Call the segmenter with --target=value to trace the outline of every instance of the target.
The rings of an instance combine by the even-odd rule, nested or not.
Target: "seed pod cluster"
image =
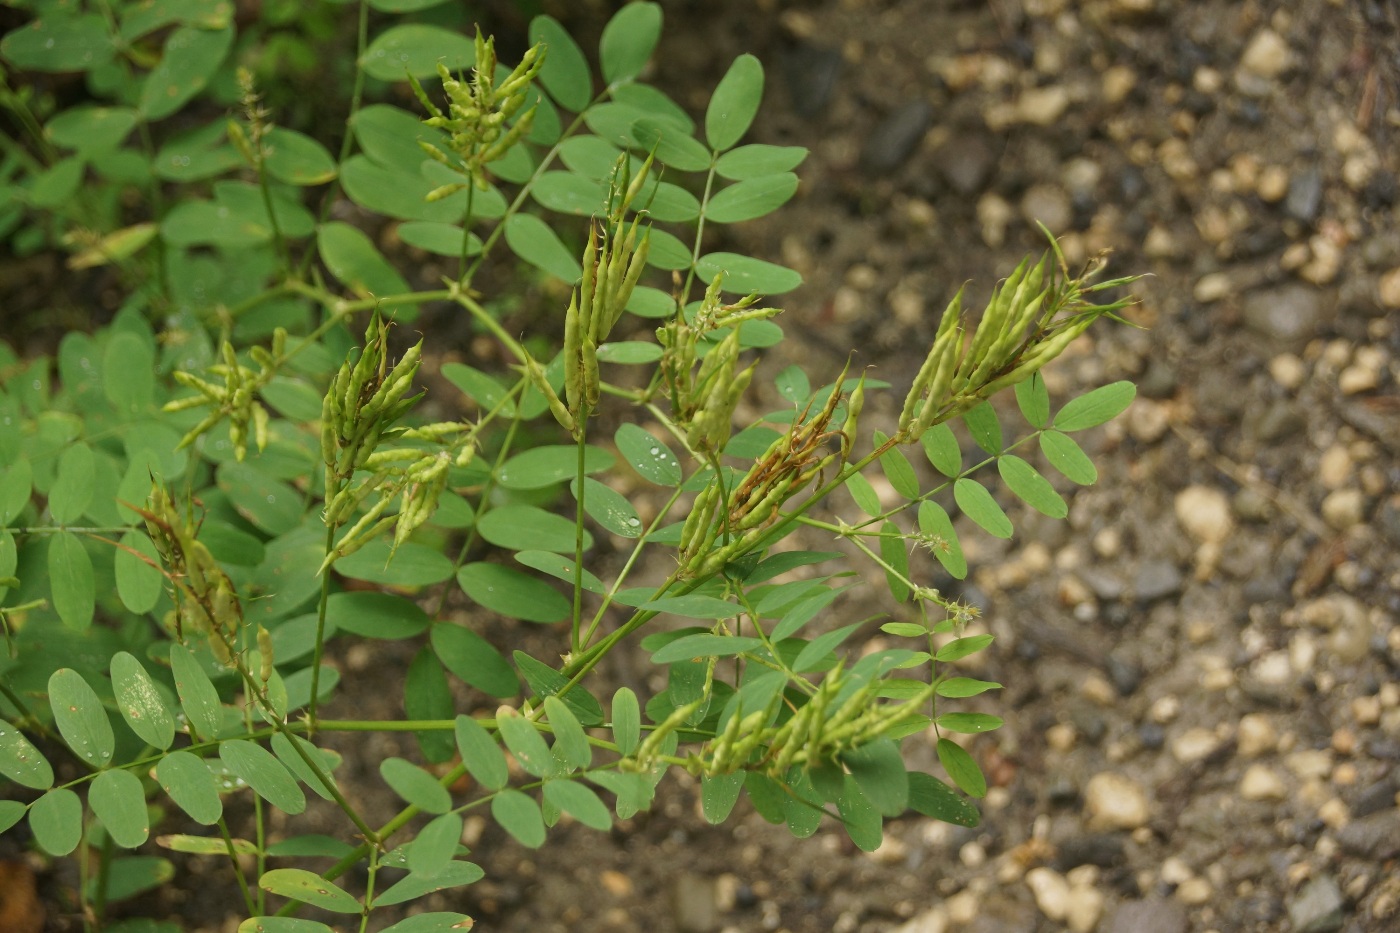
[[[1033,265],[1028,257],[994,292],[969,341],[961,317],[961,289],[945,311],[932,346],[909,391],[898,422],[901,442],[917,440],[928,428],[957,415],[1003,389],[1024,381],[1060,354],[1101,315],[1113,315],[1132,301],[1127,298],[1099,305],[1085,299],[1089,293],[1130,283],[1133,277],[1087,285],[1097,267],[1076,278],[1066,275],[1062,258],[1052,238],[1052,249]]]
[[[239,361],[231,343],[226,340],[221,347],[221,362],[208,367],[211,374],[222,378],[222,385],[179,370],[173,373],[175,380],[199,394],[166,402],[162,409],[167,412],[183,411],[208,405],[211,410],[200,422],[183,436],[176,449],[187,447],[227,417],[230,422],[229,435],[237,460],[245,459],[250,432],[259,451],[265,449],[269,435],[269,418],[267,410],[256,400],[258,394],[276,374],[285,353],[286,330],[278,327],[274,333],[271,351],[259,346],[251,347],[249,355],[259,368],[254,370]]]
[[[446,114],[432,102],[418,81],[410,75],[409,80],[419,101],[431,115],[424,123],[447,131],[449,137],[446,150],[422,140],[419,144],[430,157],[466,176],[468,181],[441,186],[428,194],[428,201],[444,198],[470,185],[485,191],[488,185],[485,167],[503,156],[530,131],[536,107],[526,110],[512,125],[509,121],[526,104],[530,84],[544,63],[546,49],[541,43],[527,50],[521,61],[498,86],[494,80],[497,61],[493,37],[483,37],[478,26],[475,41],[475,58],[470,83],[456,79],[446,67],[439,63],[437,70],[448,99]]]
[[[196,633],[205,637],[215,658],[225,665],[232,666],[243,619],[241,604],[233,584],[206,546],[195,537],[197,528],[177,507],[168,491],[158,483],[153,483],[147,508],[131,506],[143,519],[148,533],[160,556],[176,607],[173,613],[173,628],[181,640],[188,633]]]

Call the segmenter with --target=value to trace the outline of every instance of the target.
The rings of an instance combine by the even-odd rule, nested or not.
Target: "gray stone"
[[[1390,808],[1353,821],[1338,831],[1337,839],[1342,848],[1351,853],[1381,862],[1400,856],[1400,809]]]
[[[1323,318],[1323,296],[1315,289],[1300,285],[1286,285],[1251,293],[1245,300],[1243,308],[1244,320],[1250,328],[1266,336],[1285,343],[1301,343],[1315,335]]]
[[[1293,176],[1290,182],[1284,204],[1285,211],[1290,216],[1305,223],[1311,223],[1317,218],[1322,198],[1322,175],[1316,166],[1312,166]]]
[[[997,153],[984,135],[977,133],[956,132],[953,139],[938,149],[933,156],[933,164],[955,193],[965,196],[975,194],[981,191],[995,164]]]
[[[676,928],[687,933],[709,933],[721,927],[715,887],[711,879],[685,871],[674,879],[672,891],[672,902]]]
[[[1121,864],[1125,854],[1125,844],[1121,835],[1108,833],[1089,833],[1070,837],[1058,843],[1056,847],[1056,855],[1052,865],[1059,871],[1065,873],[1078,866],[1087,864],[1107,868]]]
[[[1396,793],[1400,791],[1400,771],[1394,771],[1374,783],[1361,792],[1350,807],[1352,819],[1357,820],[1394,807]]]
[[[1133,584],[1134,594],[1139,602],[1146,603],[1174,595],[1180,592],[1183,582],[1182,575],[1173,562],[1163,559],[1156,559],[1143,562],[1135,574]]]
[[[1109,918],[1107,925],[1107,933],[1187,933],[1189,920],[1185,908],[1178,903],[1166,899],[1150,898],[1143,900],[1126,902],[1120,905]]]
[[[1343,914],[1344,903],[1342,893],[1334,878],[1325,874],[1316,877],[1306,884],[1288,904],[1288,912],[1294,933],[1330,933],[1341,928],[1344,919]]]
[[[780,60],[794,111],[799,117],[810,118],[817,116],[827,105],[833,95],[842,66],[843,60],[839,49],[803,43],[784,51]]]
[[[902,165],[917,148],[931,124],[933,113],[931,105],[923,99],[915,99],[902,104],[882,120],[868,136],[862,149],[861,164],[867,172],[878,174],[888,173]]]
[[[1113,601],[1122,597],[1126,588],[1122,579],[1116,573],[1101,567],[1088,566],[1078,571],[1078,576],[1100,600]]]

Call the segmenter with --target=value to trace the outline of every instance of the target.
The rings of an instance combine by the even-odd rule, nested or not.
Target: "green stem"
[[[583,573],[583,559],[585,536],[586,437],[588,410],[586,401],[581,403],[580,410],[577,416],[576,463],[575,497],[576,501],[575,544],[573,582],[573,601],[571,625],[571,653],[577,653],[581,648]]]
[[[217,822],[221,837],[224,841],[227,854],[245,904],[246,909],[250,916],[257,914],[257,906],[254,901],[245,876],[238,862],[236,848],[225,818],[222,814]]]
[[[331,579],[329,568],[322,576],[321,590],[318,603],[316,632],[312,666],[310,694],[307,716],[308,726],[308,736],[314,736],[317,724],[317,717],[321,663],[324,650],[325,628]],[[336,526],[327,526],[326,539],[326,552],[330,554],[335,544]]]

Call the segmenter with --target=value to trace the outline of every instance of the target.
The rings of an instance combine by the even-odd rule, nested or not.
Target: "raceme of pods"
[[[1125,278],[1086,287],[1088,276],[1072,277],[1065,272],[1058,248],[1054,248],[1059,274],[1049,251],[1034,266],[1028,257],[995,290],[969,340],[962,316],[963,290],[959,290],[945,310],[931,348],[906,397],[898,422],[900,438],[905,442],[916,440],[930,427],[954,417],[997,392],[1025,380],[1057,356],[1097,318],[1125,307],[1130,298],[1099,305],[1085,299],[1085,294],[1133,281]]]
[[[432,115],[425,124],[447,130],[449,152],[423,140],[418,143],[430,157],[467,176],[468,181],[441,186],[428,194],[429,201],[441,199],[471,185],[480,190],[487,190],[486,165],[501,158],[530,132],[536,108],[525,110],[513,124],[509,122],[527,101],[531,82],[544,64],[546,50],[544,44],[537,44],[526,51],[521,61],[498,87],[495,82],[496,56],[493,37],[483,38],[478,26],[475,39],[475,57],[471,82],[458,81],[443,64],[436,66],[449,102],[446,114],[431,101],[419,82],[410,74],[408,78],[419,101]]]
[[[221,362],[209,367],[209,373],[223,378],[223,386],[178,369],[172,377],[182,385],[195,390],[200,394],[170,401],[163,406],[164,412],[177,412],[208,405],[211,412],[180,439],[177,450],[187,447],[228,417],[230,421],[229,435],[237,461],[246,458],[249,428],[260,453],[266,447],[268,440],[268,412],[256,399],[258,394],[277,373],[280,359],[285,355],[287,332],[279,327],[274,331],[271,350],[255,345],[247,353],[260,368],[255,371],[239,362],[232,344],[225,340],[221,346]]]

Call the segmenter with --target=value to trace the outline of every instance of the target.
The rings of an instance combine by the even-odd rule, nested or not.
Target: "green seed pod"
[[[863,372],[859,381],[849,397],[847,405],[847,414],[842,430],[841,455],[843,462],[850,459],[857,436],[860,414],[862,413],[865,397],[865,376]]]
[[[560,399],[536,361],[527,354],[526,359],[527,373],[532,383],[539,392],[546,398],[551,412],[561,426],[573,434],[576,429],[576,423],[568,408]]]
[[[580,304],[580,292],[575,290],[566,313],[564,343],[565,389],[569,410],[577,410],[584,396],[585,388],[582,369],[582,340],[585,327],[584,314]],[[588,268],[585,266],[584,279],[586,284],[589,276]],[[589,300],[585,291],[583,300]]]
[[[259,679],[266,685],[270,680],[274,671],[273,645],[271,636],[267,629],[260,624],[257,633],[257,643],[260,661]]]

